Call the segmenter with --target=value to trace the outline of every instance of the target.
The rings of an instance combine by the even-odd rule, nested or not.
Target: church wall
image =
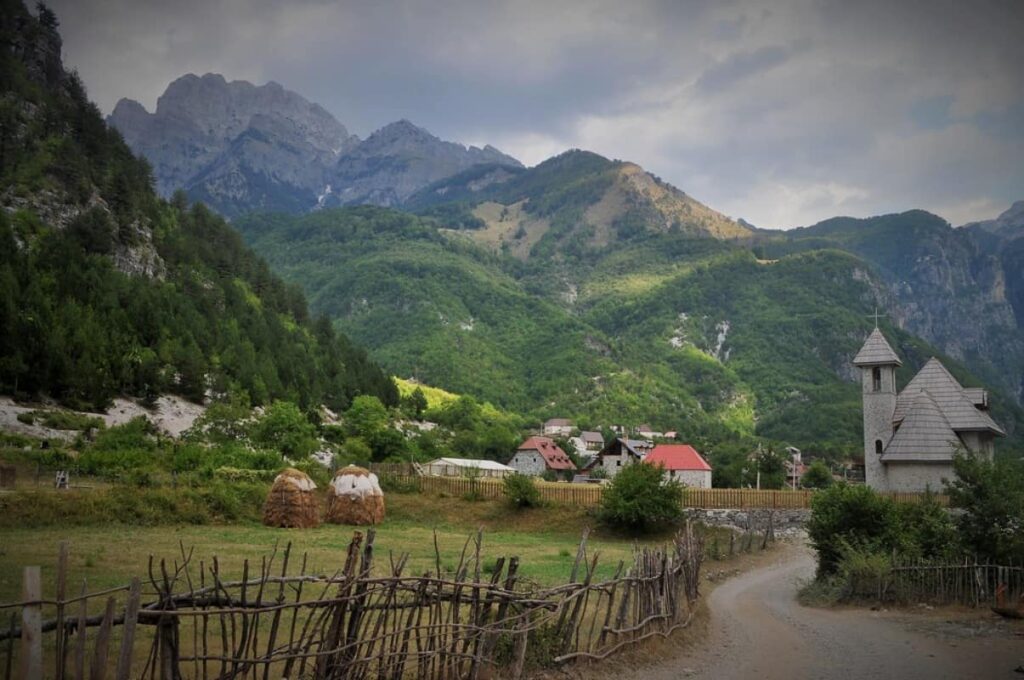
[[[886,469],[885,486],[872,488],[881,491],[908,492],[922,492],[927,488],[936,493],[943,493],[945,486],[944,479],[951,479],[955,476],[952,464],[918,463],[903,462],[896,464],[889,464]]]

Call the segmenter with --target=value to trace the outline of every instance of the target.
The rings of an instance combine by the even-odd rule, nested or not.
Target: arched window
[[[872,371],[873,385],[873,391],[877,392],[881,390],[881,371],[880,367],[874,367]]]
[[[875,443],[875,453],[879,455],[881,455],[883,451],[883,444],[881,440],[876,440]]]

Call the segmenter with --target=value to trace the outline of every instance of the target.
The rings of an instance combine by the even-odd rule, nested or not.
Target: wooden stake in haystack
[[[302,471],[292,468],[288,468],[277,475],[264,506],[263,515],[263,524],[268,526],[290,528],[310,528],[320,526],[319,507],[315,493],[316,485],[310,477]]]
[[[374,525],[383,522],[385,510],[384,498],[376,475],[363,468],[351,465],[337,471],[328,489],[328,505],[325,521],[329,523],[352,525]]]

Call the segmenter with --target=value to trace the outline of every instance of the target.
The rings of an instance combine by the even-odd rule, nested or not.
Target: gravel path
[[[895,680],[1024,679],[1013,670],[1024,662],[1024,639],[1021,628],[974,614],[966,622],[941,612],[876,612],[860,609],[834,610],[802,607],[795,599],[799,583],[812,577],[815,563],[807,549],[787,550],[776,563],[742,574],[716,587],[709,597],[711,620],[708,638],[695,653],[684,659],[662,663],[643,673],[645,680],[674,680],[682,678],[781,680],[818,679],[890,679]]]

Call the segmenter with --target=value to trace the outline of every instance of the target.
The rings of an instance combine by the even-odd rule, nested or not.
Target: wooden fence
[[[481,534],[468,540],[457,566],[447,572],[437,551],[435,570],[419,576],[405,574],[408,554],[375,561],[374,530],[355,534],[335,575],[309,574],[306,557],[295,560],[289,547],[251,565],[247,559],[238,580],[229,580],[216,559],[198,563],[182,545],[180,557],[172,562],[150,560],[149,574],[125,586],[89,593],[84,582],[80,597],[68,597],[66,543],[60,546],[55,597],[42,598],[39,567],[25,568],[23,602],[0,605],[0,613],[11,612],[10,625],[0,631],[0,672],[3,678],[118,678],[361,678],[440,678],[519,677],[530,667],[557,665],[574,660],[599,659],[653,636],[666,636],[688,624],[694,610],[704,552],[703,537],[687,525],[664,550],[638,549],[630,566],[620,562],[612,579],[596,582],[598,555],[589,553],[585,533],[567,584],[542,589],[519,577],[516,557],[485,563],[480,557]]]
[[[890,567],[880,574],[867,572],[850,574],[848,582],[849,597],[901,603],[958,604],[974,607],[985,606],[1002,606],[1017,607],[1024,604],[1024,568],[1020,565],[999,565],[968,559],[958,562],[937,562],[925,560],[906,560],[894,559]]]
[[[809,509],[815,491],[809,490],[704,489],[685,488],[683,496],[682,507],[706,509]],[[453,496],[492,499],[504,498],[503,481],[483,478],[401,475],[391,475],[390,479],[408,488],[418,488],[420,492]],[[599,484],[578,484],[538,481],[534,482],[544,501],[592,508],[600,504],[604,487]],[[919,502],[923,494],[907,493],[888,493],[883,495],[902,503]],[[936,500],[944,505],[948,504],[947,496],[935,495]]]

